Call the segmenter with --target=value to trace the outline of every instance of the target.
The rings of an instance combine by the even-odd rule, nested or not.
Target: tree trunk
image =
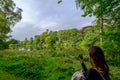
[[[103,30],[103,17],[101,17],[100,20],[100,44],[102,44],[103,40],[102,36]]]

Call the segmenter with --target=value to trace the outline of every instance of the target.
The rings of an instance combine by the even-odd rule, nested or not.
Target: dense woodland
[[[87,26],[77,29],[76,28],[56,31],[49,31],[48,29],[44,32],[43,33],[30,38],[31,39],[25,38],[25,41],[21,41],[14,39],[7,35],[11,31],[11,27],[21,20],[22,16],[21,14],[22,10],[22,9],[18,8],[12,0],[1,0],[0,3],[0,73],[3,74],[2,80],[7,80],[6,78],[8,77],[12,80],[65,80],[70,80],[71,77],[74,72],[78,70],[82,69],[78,62],[77,57],[79,53],[83,53],[86,63],[87,67],[89,67],[89,61],[88,57],[87,52],[88,47],[95,45],[100,46],[103,50],[105,54],[106,60],[110,67],[110,74],[111,80],[120,80],[120,76],[119,78],[120,72],[120,41],[119,43],[120,37],[120,0],[92,0],[88,2],[87,0],[76,0],[76,4],[78,9],[80,9],[84,11],[83,17],[89,16],[93,16],[97,18],[96,19],[92,25]],[[63,0],[58,0],[58,4],[59,6],[62,1]],[[5,75],[10,75],[8,76],[6,77]]]

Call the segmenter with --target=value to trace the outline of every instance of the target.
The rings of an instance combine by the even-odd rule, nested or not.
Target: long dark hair
[[[90,59],[91,65],[93,68],[97,69],[97,71],[99,71],[103,76],[106,80],[110,80],[109,73],[109,68],[105,60],[104,54],[101,48],[97,46],[91,46],[88,50],[89,55]]]

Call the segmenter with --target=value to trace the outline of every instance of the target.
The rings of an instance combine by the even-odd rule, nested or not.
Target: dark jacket
[[[84,63],[82,63],[82,66],[85,72],[84,74],[86,79],[84,80],[103,80],[102,75],[101,77],[100,73],[98,73],[98,71],[96,69],[90,68],[88,71]]]

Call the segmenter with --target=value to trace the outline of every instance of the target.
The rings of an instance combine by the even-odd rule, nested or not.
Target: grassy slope
[[[78,60],[74,56],[64,57],[65,56],[57,57],[51,57],[51,56],[47,54],[47,55],[40,53],[31,53],[15,51],[3,51],[4,54],[0,54],[0,74],[2,74],[2,77],[1,75],[0,80],[5,80],[9,79],[14,80],[20,80],[22,79],[16,77],[19,77],[24,78],[26,80],[26,79],[31,80],[70,80],[71,77],[74,72],[82,69],[80,65]],[[119,67],[116,67],[110,66],[111,80],[120,80],[120,71]],[[89,63],[87,59],[85,60],[87,61],[86,64],[88,68],[89,64]]]
[[[0,80],[9,80],[7,79],[12,80],[24,80],[24,79],[13,76],[15,75],[10,74],[7,72],[0,70]]]

